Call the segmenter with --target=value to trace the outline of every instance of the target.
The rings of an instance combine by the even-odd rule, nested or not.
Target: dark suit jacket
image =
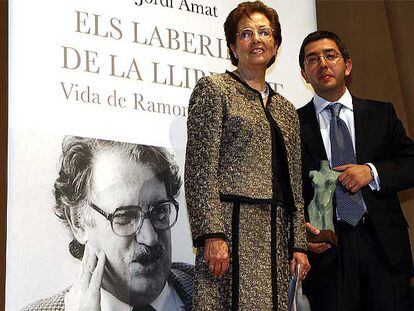
[[[192,310],[192,288],[194,273],[194,266],[184,263],[174,262],[176,263],[172,263],[171,273],[169,277],[169,282],[174,288],[186,307],[186,311]],[[65,296],[69,290],[69,288],[51,297],[46,298],[35,302],[25,307],[20,311],[64,311],[65,307],[64,300]]]
[[[386,253],[384,260],[388,263],[391,273],[403,273],[411,275],[414,273],[407,227],[407,222],[404,216],[397,196],[397,192],[414,186],[414,143],[406,134],[401,122],[397,117],[392,104],[353,97],[354,116],[356,143],[355,141],[357,164],[372,163],[376,167],[379,176],[381,191],[373,191],[367,186],[362,189],[362,195],[374,227]],[[310,170],[318,170],[320,166],[320,160],[327,159],[314,107],[313,100],[298,110],[301,128],[303,179],[303,194],[306,208],[309,204],[314,193],[309,176]],[[322,254],[308,254],[312,267],[311,271],[304,285],[305,291],[316,290],[321,287],[334,285],[337,265],[337,251],[333,248]]]

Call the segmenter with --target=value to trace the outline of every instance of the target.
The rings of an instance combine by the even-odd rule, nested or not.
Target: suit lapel
[[[303,147],[308,154],[313,158],[315,162],[319,164],[320,160],[327,159],[327,157],[322,138],[320,131],[319,125],[316,116],[316,112],[314,107],[313,100],[304,106],[300,114],[301,122],[301,132]]]
[[[191,310],[192,308],[192,280],[193,276],[185,273],[186,272],[181,271],[178,269],[172,268],[171,271],[169,278],[169,282],[173,285],[177,293],[180,297],[185,306],[185,310]]]
[[[365,163],[366,159],[368,143],[369,140],[367,127],[369,122],[365,107],[362,101],[356,97],[352,97],[353,103],[354,115],[355,137],[355,144],[357,163]]]

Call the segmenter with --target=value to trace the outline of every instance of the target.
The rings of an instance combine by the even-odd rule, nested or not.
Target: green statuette
[[[311,171],[309,175],[311,179],[314,190],[314,196],[308,207],[308,211],[310,223],[321,231],[319,235],[315,235],[308,233],[308,242],[318,243],[322,242],[329,243],[336,246],[338,245],[337,238],[334,232],[333,217],[333,197],[340,172],[336,172],[330,169],[329,164],[327,160],[322,160],[320,163],[320,167],[319,171]]]

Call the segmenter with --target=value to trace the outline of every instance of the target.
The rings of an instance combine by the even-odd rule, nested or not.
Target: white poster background
[[[6,310],[16,310],[37,299],[52,295],[70,285],[73,281],[78,262],[70,256],[67,247],[70,238],[64,226],[51,211],[54,201],[52,190],[57,175],[62,138],[67,134],[167,147],[174,153],[182,173],[183,168],[186,136],[186,109],[191,91],[196,81],[195,73],[221,72],[234,69],[227,58],[227,52],[222,25],[229,12],[241,1],[229,0],[173,0],[165,1],[147,0],[140,6],[128,0],[114,2],[93,0],[57,1],[30,1],[14,0],[10,6],[10,52],[8,206]],[[268,71],[267,80],[277,84],[277,91],[286,97],[297,107],[304,105],[311,97],[310,89],[303,83],[298,64],[298,51],[303,38],[316,28],[315,3],[309,0],[263,1],[277,10],[282,27],[283,40],[276,63]],[[173,260],[193,263],[191,240],[183,195],[179,199],[181,207],[179,222],[172,230]],[[125,97],[120,105],[109,105],[107,99],[115,91],[118,98]],[[142,95],[141,106],[135,104],[135,96]],[[65,69],[64,47],[67,47],[67,65]],[[150,106],[161,112],[149,112]],[[99,103],[91,102],[98,97],[94,93],[99,95]],[[78,67],[78,59],[74,50],[80,54]],[[201,14],[201,6],[204,12],[212,15]],[[85,59],[89,53],[89,64]]]

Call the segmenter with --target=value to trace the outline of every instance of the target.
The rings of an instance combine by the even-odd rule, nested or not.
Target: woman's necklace
[[[263,91],[260,91],[260,92],[262,99],[264,99],[268,97],[269,93],[269,88],[267,83],[265,83],[265,87]]]
[[[269,88],[267,83],[265,81],[265,86],[263,90],[259,92],[263,100],[269,96]],[[239,76],[247,85],[248,83],[246,81],[243,77],[241,73],[237,68],[234,72],[235,72],[237,76]]]

